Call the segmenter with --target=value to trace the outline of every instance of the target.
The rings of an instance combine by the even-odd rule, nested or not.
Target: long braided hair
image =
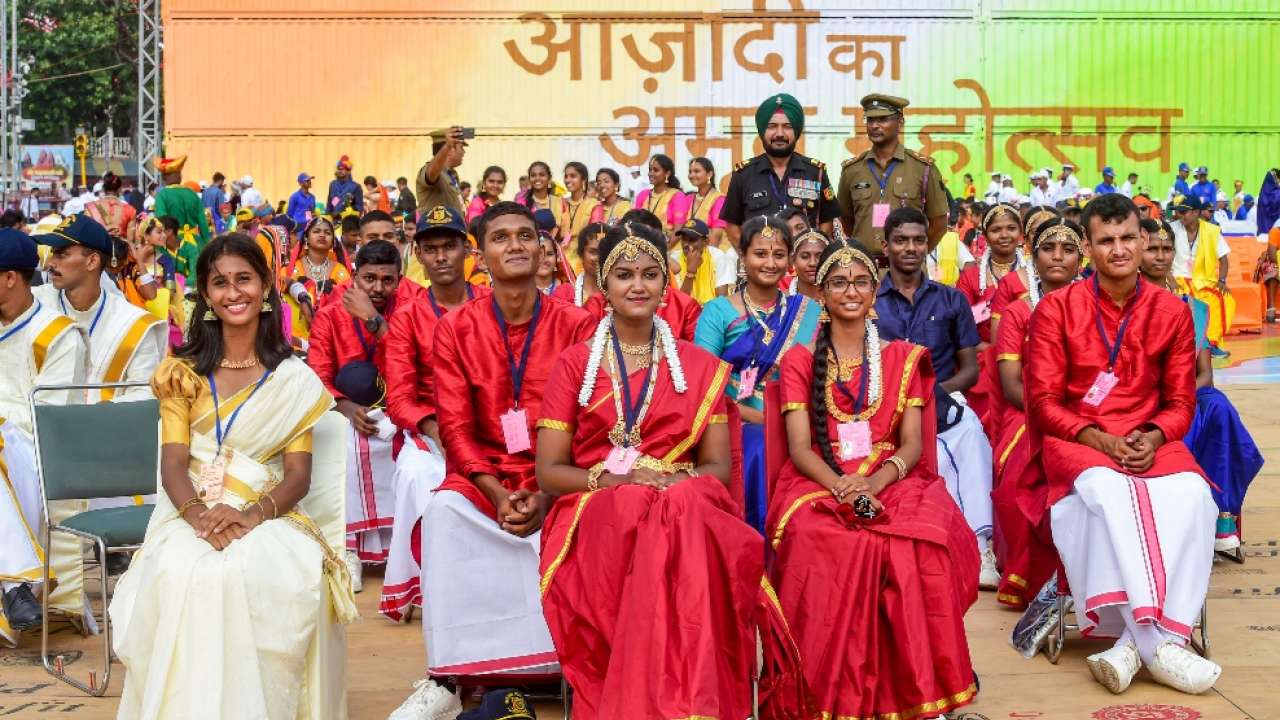
[[[813,366],[813,382],[811,387],[810,408],[810,423],[822,457],[828,466],[838,475],[843,475],[843,471],[837,463],[828,431],[828,412],[825,394],[829,371],[829,352],[831,348],[831,331],[829,322],[820,323],[815,344]],[[838,377],[839,367],[835,369]]]

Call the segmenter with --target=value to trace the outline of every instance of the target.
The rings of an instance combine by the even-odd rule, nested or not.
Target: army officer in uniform
[[[872,144],[872,148],[844,162],[838,186],[838,198],[842,226],[849,236],[859,241],[882,261],[884,257],[883,222],[892,210],[902,207],[912,207],[922,211],[928,219],[928,247],[932,251],[946,230],[949,207],[940,176],[931,158],[905,148],[898,140],[904,123],[902,110],[909,104],[909,100],[880,94],[869,94],[862,99],[867,135]]]
[[[740,226],[750,217],[775,214],[787,208],[796,208],[804,212],[810,226],[819,229],[830,236],[833,221],[839,210],[823,163],[795,152],[796,144],[803,130],[805,118],[803,108],[793,96],[784,93],[770,96],[759,107],[755,115],[755,123],[766,153],[735,165],[720,216],[735,247],[740,243]]]

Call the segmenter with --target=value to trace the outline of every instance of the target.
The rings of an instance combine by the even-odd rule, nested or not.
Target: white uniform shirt
[[[1119,192],[1127,197],[1132,198],[1133,196],[1133,188],[1132,183],[1127,180],[1121,185]]]
[[[1045,206],[1052,206],[1056,204],[1055,194],[1052,187],[1048,187],[1044,189],[1036,186],[1031,189],[1030,198],[1032,207]]]
[[[81,330],[73,325],[57,334],[48,345],[41,366],[37,368],[33,346],[39,336],[59,315],[56,308],[37,300],[11,324],[0,323],[0,366],[5,369],[0,374],[0,416],[28,435],[32,434],[32,421],[28,403],[31,390],[38,385],[70,384],[84,382],[86,348]],[[43,404],[69,404],[75,401],[76,392],[45,392],[36,397]],[[19,325],[23,326],[9,336]]]
[[[1079,181],[1074,173],[1065,179],[1065,181],[1055,183],[1050,187],[1054,187],[1058,190],[1056,194],[1058,198],[1065,199],[1073,198],[1079,190]]]
[[[1192,274],[1194,259],[1193,249],[1189,241],[1186,230],[1181,222],[1175,221],[1172,225],[1174,236],[1174,257],[1171,272],[1174,278],[1190,278]],[[1219,234],[1217,242],[1217,255],[1220,260],[1230,254],[1230,247],[1225,237]]]

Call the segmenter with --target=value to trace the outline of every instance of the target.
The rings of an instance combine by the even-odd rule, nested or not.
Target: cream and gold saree
[[[346,717],[344,682],[345,635],[341,625],[356,617],[349,579],[335,549],[343,543],[345,460],[340,435],[317,446],[309,494],[288,514],[260,525],[219,552],[180,517],[158,480],[158,500],[142,547],[118,585],[109,609],[116,633],[113,647],[128,671],[118,713],[119,718],[268,718],[278,720]],[[279,365],[254,393],[254,384],[218,402],[223,421],[238,407],[244,407],[224,438],[223,453],[230,452],[221,502],[244,508],[281,481],[286,452],[311,452],[313,435],[327,435],[325,417],[334,402],[314,373],[300,360],[290,358]],[[212,460],[216,452],[214,404],[208,383],[184,361],[172,358],[161,363],[151,384],[161,402],[162,442],[189,444],[193,486],[201,464]],[[330,459],[324,447],[337,447],[339,457]]]

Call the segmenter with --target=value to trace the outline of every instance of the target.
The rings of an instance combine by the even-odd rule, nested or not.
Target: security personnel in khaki
[[[841,212],[841,223],[846,232],[881,258],[884,253],[883,224],[889,213],[898,207],[911,207],[921,210],[929,220],[928,247],[932,251],[946,231],[949,206],[940,176],[931,158],[905,148],[898,140],[904,123],[902,111],[910,103],[906,99],[872,93],[862,99],[867,134],[873,148],[843,162],[838,187],[838,200]]]
[[[830,235],[834,218],[838,216],[839,209],[823,163],[796,152],[794,148],[804,129],[804,110],[792,95],[781,93],[769,97],[756,110],[755,121],[765,152],[735,166],[720,214],[730,239],[736,247],[739,243],[740,226],[750,217],[775,214],[789,208],[802,210],[810,226]]]

